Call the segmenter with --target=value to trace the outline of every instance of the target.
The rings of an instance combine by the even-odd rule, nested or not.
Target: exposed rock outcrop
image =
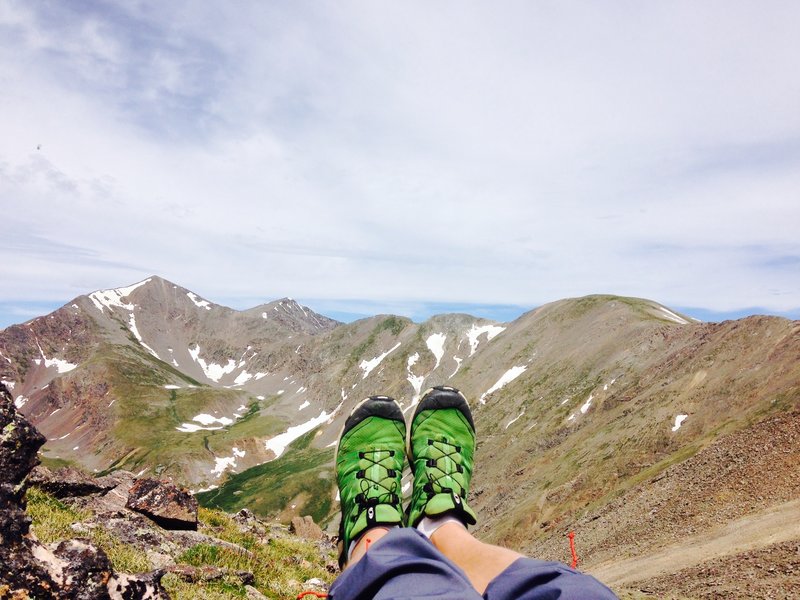
[[[159,583],[163,573],[158,571],[144,575],[115,574],[106,553],[86,540],[78,539],[63,541],[52,548],[39,543],[30,532],[30,519],[25,511],[26,477],[38,463],[37,452],[46,439],[17,412],[10,394],[5,386],[0,383],[0,566],[0,597],[50,599],[98,600],[133,598],[165,599],[169,597]]]

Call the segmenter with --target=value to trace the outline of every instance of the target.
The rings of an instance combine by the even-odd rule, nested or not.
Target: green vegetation
[[[196,496],[202,506],[219,508],[229,512],[233,512],[245,507],[260,515],[276,515],[291,503],[302,504],[302,514],[309,514],[319,523],[329,518],[332,508],[333,469],[332,465],[333,449],[320,450],[309,447],[316,433],[312,431],[295,441],[281,458],[252,468],[229,477],[225,483],[217,489],[202,493]]]
[[[398,336],[406,326],[410,324],[410,320],[394,316],[390,316],[385,318],[373,328],[366,340],[354,348],[351,352],[347,360],[343,373],[349,371],[363,356],[366,351],[374,344],[381,333],[387,331],[394,337]]]
[[[32,520],[32,528],[39,541],[46,544],[80,536],[87,538],[106,552],[115,570],[130,573],[150,571],[152,566],[145,552],[121,541],[101,525],[88,526],[79,533],[72,528],[73,524],[88,520],[90,513],[70,508],[54,497],[32,486],[27,493],[27,511]]]
[[[334,558],[332,549],[326,550],[311,542],[273,532],[267,542],[260,539],[253,533],[241,530],[230,516],[219,511],[201,508],[198,513],[201,532],[228,543],[203,542],[188,548],[176,557],[176,563],[200,568],[215,567],[222,569],[221,577],[190,583],[183,580],[176,574],[168,573],[161,582],[174,600],[201,598],[217,600],[247,598],[246,589],[236,571],[253,573],[255,587],[269,598],[282,599],[296,597],[304,581],[315,577],[329,584],[334,577],[324,566]],[[28,490],[28,512],[32,519],[32,528],[38,539],[46,544],[79,537],[88,538],[108,555],[116,572],[131,573],[146,572],[153,568],[144,550],[123,542],[103,526],[91,522],[91,512],[72,509],[49,494],[34,487]],[[79,534],[72,526],[82,523]]]

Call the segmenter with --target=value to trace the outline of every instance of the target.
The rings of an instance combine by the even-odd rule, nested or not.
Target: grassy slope
[[[318,523],[323,521],[331,514],[334,477],[332,464],[333,449],[320,450],[309,447],[316,434],[312,431],[295,441],[280,458],[231,476],[223,485],[214,490],[196,495],[202,506],[219,508],[231,512],[245,507],[262,516],[277,514],[293,500],[299,498],[304,504],[302,514],[310,514]]]
[[[211,566],[230,570],[231,574],[215,580],[186,583],[173,574],[167,574],[162,582],[174,600],[201,598],[220,600],[246,598],[247,593],[239,578],[232,574],[238,571],[248,571],[255,575],[255,587],[269,598],[281,599],[296,597],[300,589],[300,583],[314,577],[330,583],[333,577],[324,566],[333,559],[332,553],[321,551],[317,545],[291,536],[271,535],[269,541],[261,541],[254,534],[244,531],[227,515],[219,511],[200,508],[199,515],[201,532],[241,547],[241,551],[207,542],[194,545],[176,556],[176,563],[198,567]],[[28,513],[32,519],[32,528],[38,539],[46,544],[76,537],[72,525],[90,518],[89,512],[72,509],[57,499],[35,488],[28,490]],[[153,567],[145,551],[124,543],[99,524],[86,529],[87,533],[82,534],[107,553],[116,571],[132,573],[151,571]]]

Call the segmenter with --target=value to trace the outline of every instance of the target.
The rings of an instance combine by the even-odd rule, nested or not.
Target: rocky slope
[[[254,599],[295,597],[303,590],[326,591],[336,569],[333,544],[310,519],[297,519],[291,532],[281,524],[264,522],[245,509],[233,517],[222,513],[198,509],[195,498],[169,482],[147,478],[135,479],[131,473],[120,471],[96,480],[68,467],[55,473],[36,465],[36,451],[45,439],[16,411],[4,385],[0,384],[0,543],[0,598],[83,600],[198,598],[246,598]]]
[[[495,323],[465,315],[440,315],[420,324],[396,316],[379,316],[339,325],[287,300],[240,312],[216,306],[169,282],[153,278],[133,287],[90,294],[45,317],[0,331],[0,378],[13,383],[16,403],[48,437],[44,455],[102,471],[123,467],[139,474],[168,475],[193,488],[216,488],[198,495],[202,503],[235,512],[243,507],[287,520],[306,513],[336,528],[336,507],[331,447],[351,406],[371,393],[390,393],[409,411],[427,387],[446,383],[464,390],[472,401],[479,439],[471,500],[480,514],[479,536],[548,558],[568,560],[567,530],[576,529],[579,552],[586,568],[612,568],[615,560],[656,555],[676,543],[696,544],[695,534],[720,535],[715,526],[783,510],[787,498],[800,497],[797,478],[775,475],[790,470],[795,454],[765,440],[794,440],[800,403],[800,323],[779,318],[757,317],[714,324],[696,323],[650,300],[595,295],[548,304],[509,323]],[[619,579],[620,590],[656,585],[657,572],[640,581]]]

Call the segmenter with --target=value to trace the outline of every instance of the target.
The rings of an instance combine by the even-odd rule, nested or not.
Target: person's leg
[[[356,407],[346,421],[337,449],[336,466],[342,512],[340,531],[340,565],[344,570],[331,587],[330,596],[336,600],[354,600],[410,598],[425,598],[441,600],[480,600],[465,574],[435,548],[431,542],[416,530],[400,527],[404,522],[399,494],[405,457],[405,426],[401,409],[390,397],[370,397]]]
[[[433,544],[415,529],[397,527],[390,530],[377,541],[371,543],[368,550],[356,559],[354,550],[353,559],[333,584],[329,593],[332,600],[396,600],[400,598],[434,600],[481,600],[481,596],[477,593],[464,573],[453,563],[437,550]],[[371,530],[361,538],[373,535]]]
[[[414,485],[408,523],[426,535],[441,553],[463,570],[476,590],[492,600],[531,600],[558,597],[564,599],[614,599],[613,593],[594,579],[559,563],[549,563],[527,558],[512,550],[480,542],[465,527],[476,522],[475,513],[466,502],[472,472],[475,441],[475,428],[466,398],[452,387],[436,387],[425,393],[415,412],[409,430],[408,451],[414,476]]]
[[[488,583],[523,555],[512,551],[480,542],[467,531],[466,524],[476,523],[476,515],[466,501],[472,472],[475,443],[475,428],[466,398],[455,388],[440,386],[427,391],[418,405],[411,422],[408,449],[414,480],[414,485],[409,512],[409,525],[419,527],[442,553],[463,569],[477,591],[483,593]]]

